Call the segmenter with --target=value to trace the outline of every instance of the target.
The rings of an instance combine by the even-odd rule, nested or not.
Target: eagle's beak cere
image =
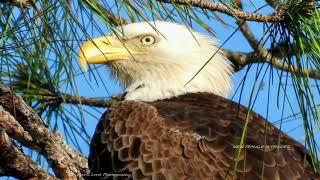
[[[124,46],[122,42],[116,38],[115,38],[111,36],[105,36],[99,38],[88,41],[84,44],[82,46],[80,49],[79,54],[79,59],[80,65],[83,70],[87,70],[87,64],[104,64],[111,61],[122,60],[127,60],[131,58],[133,56],[137,54],[142,54],[138,52],[136,52]]]

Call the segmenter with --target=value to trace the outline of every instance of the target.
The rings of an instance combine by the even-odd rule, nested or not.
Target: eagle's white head
[[[168,98],[188,93],[204,92],[213,93],[220,96],[227,97],[229,91],[232,85],[231,79],[232,69],[222,50],[218,50],[218,42],[213,38],[196,32],[185,26],[169,22],[156,21],[154,22],[144,22],[128,24],[117,28],[111,35],[102,37],[86,42],[81,48],[79,55],[81,66],[85,68],[87,64],[107,64],[111,70],[112,76],[118,79],[121,85],[125,87],[127,93],[124,99],[131,100],[151,101]],[[204,65],[204,67],[197,75],[197,73]]]

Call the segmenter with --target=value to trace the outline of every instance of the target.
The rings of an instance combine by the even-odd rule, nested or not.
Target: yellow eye
[[[151,45],[155,43],[155,37],[151,36],[152,35],[148,35],[143,37],[140,39],[140,40],[143,45]]]

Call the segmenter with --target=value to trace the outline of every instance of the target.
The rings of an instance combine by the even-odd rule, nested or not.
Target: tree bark
[[[19,133],[16,135],[13,127],[8,127],[8,132],[18,139],[24,137],[26,137],[25,141],[20,142],[27,147],[38,152],[44,156],[49,164],[52,168],[58,178],[67,179],[82,179],[82,174],[86,174],[88,171],[87,163],[87,159],[81,154],[73,150],[67,146],[64,142],[60,134],[54,134],[37,114],[24,102],[22,98],[16,95],[8,88],[4,86],[2,82],[0,82],[0,104],[6,112],[10,113],[16,120],[21,126],[15,131]],[[24,136],[21,133],[23,130],[27,132]],[[0,149],[2,155],[4,153],[2,149]],[[3,125],[1,126],[8,126],[8,123]],[[32,141],[29,139],[32,138]]]

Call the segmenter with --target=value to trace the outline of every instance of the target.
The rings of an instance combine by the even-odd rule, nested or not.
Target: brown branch
[[[49,174],[42,168],[38,165],[29,157],[24,154],[21,149],[18,148],[11,140],[4,130],[4,129],[0,128],[0,161],[1,163],[0,174],[17,178],[22,179],[56,179],[56,178]]]
[[[65,148],[65,144],[62,144],[63,141],[61,137],[54,134],[49,129],[42,120],[22,99],[22,98],[14,94],[11,90],[4,86],[2,82],[0,82],[0,105],[2,105],[5,111],[6,111],[13,115],[26,132],[27,131],[31,137],[34,141],[33,142],[37,146],[23,144],[28,147],[38,152],[44,156],[47,160],[49,164],[53,169],[58,178],[65,179],[82,179],[81,174],[86,174],[88,170],[86,158],[80,155],[80,154],[69,148]],[[79,158],[72,158],[77,157]]]
[[[278,47],[269,50],[265,49],[259,42],[254,35],[247,24],[245,20],[239,19],[236,18],[236,22],[240,29],[240,30],[250,45],[255,51],[251,53],[247,54],[233,53],[229,51],[229,58],[235,65],[236,69],[240,70],[243,66],[252,63],[265,62],[270,64],[274,67],[287,72],[295,73],[295,74],[313,78],[320,79],[320,72],[310,69],[301,69],[297,67],[282,60],[285,57],[289,57],[293,55],[291,49],[293,47],[287,47],[286,51],[281,51],[284,49],[280,43]],[[242,10],[242,5],[241,1],[236,1],[238,7]],[[273,0],[268,3],[275,3]],[[287,52],[288,53],[282,53]]]
[[[257,40],[246,22],[246,20],[235,18],[236,20],[236,24],[239,26],[240,30],[244,36],[245,37],[252,48],[257,51],[260,47],[259,41]],[[236,4],[238,8],[242,10],[242,5],[241,1],[236,1]]]
[[[110,99],[100,99],[88,97],[80,96],[75,96],[63,93],[59,94],[52,93],[49,95],[42,95],[41,98],[41,102],[48,105],[58,105],[62,103],[74,104],[79,105],[77,104],[83,105],[92,106],[96,107],[107,108],[111,106],[115,103],[121,100],[123,98],[119,95],[120,96],[115,96]]]
[[[101,107],[105,107],[103,108],[109,107],[113,104],[119,101],[119,99],[115,98],[114,98],[107,100],[92,98],[85,97],[81,96],[74,96],[66,94],[63,94],[62,98],[63,102],[73,104],[81,104],[90,106]]]
[[[272,65],[274,67],[281,70],[288,72],[294,73],[301,76],[304,76],[316,79],[320,79],[320,72],[316,70],[310,69],[301,69],[296,66],[288,64],[287,62],[284,62],[278,58],[274,58],[276,57],[272,55],[271,51],[268,51],[268,55],[263,57],[264,56],[261,56],[255,52],[248,53],[238,52],[229,51],[225,50],[228,59],[234,64],[235,70],[235,71],[239,71],[240,70],[245,66],[249,64],[256,63],[268,63]]]
[[[268,50],[263,47],[255,37],[245,20],[239,19],[236,18],[236,22],[240,29],[240,30],[250,45],[255,51],[250,53],[246,53],[234,52],[228,51],[228,57],[230,61],[232,61],[235,67],[236,71],[242,69],[245,65],[253,63],[269,63],[274,67],[278,69],[297,74],[298,75],[306,76],[317,79],[320,79],[320,72],[310,69],[301,69],[282,60],[280,60],[286,57],[291,57],[294,55],[292,51],[292,46],[283,47],[283,44],[280,44],[276,47],[272,49]],[[242,5],[241,1],[236,1],[238,7],[242,10]],[[275,3],[274,1],[270,2],[271,3]]]
[[[236,20],[236,24],[239,26],[240,30],[244,36],[247,40],[251,47],[261,56],[263,56],[264,47],[263,49],[263,47],[255,37],[253,33],[250,29],[248,25],[245,20],[235,18]],[[242,5],[241,1],[236,1],[236,5],[237,5],[239,9],[242,9]]]
[[[41,148],[31,137],[28,132],[24,131],[23,127],[17,122],[11,114],[7,112],[0,105],[0,128],[3,128],[10,137],[12,137],[28,147],[32,146],[34,148],[32,149],[36,149],[39,151]],[[71,158],[76,160],[76,162],[79,162],[84,165],[88,162],[87,161],[81,154],[74,151],[64,143],[61,133],[56,133],[55,135],[58,141],[61,145],[63,149]]]
[[[0,104],[0,128],[5,129],[6,133],[11,137],[19,141],[20,143],[25,144],[33,144],[33,140],[29,133],[24,130],[22,126],[18,123],[12,115],[4,110]],[[35,146],[35,148],[39,149],[39,148]]]
[[[262,22],[279,22],[283,20],[283,14],[275,13],[277,14],[266,15],[255,13],[245,12],[239,9],[225,6],[224,4],[206,1],[207,0],[157,0],[157,1],[166,3],[184,5],[189,5],[203,9],[214,11],[217,11],[231,16],[245,20],[251,21]]]

